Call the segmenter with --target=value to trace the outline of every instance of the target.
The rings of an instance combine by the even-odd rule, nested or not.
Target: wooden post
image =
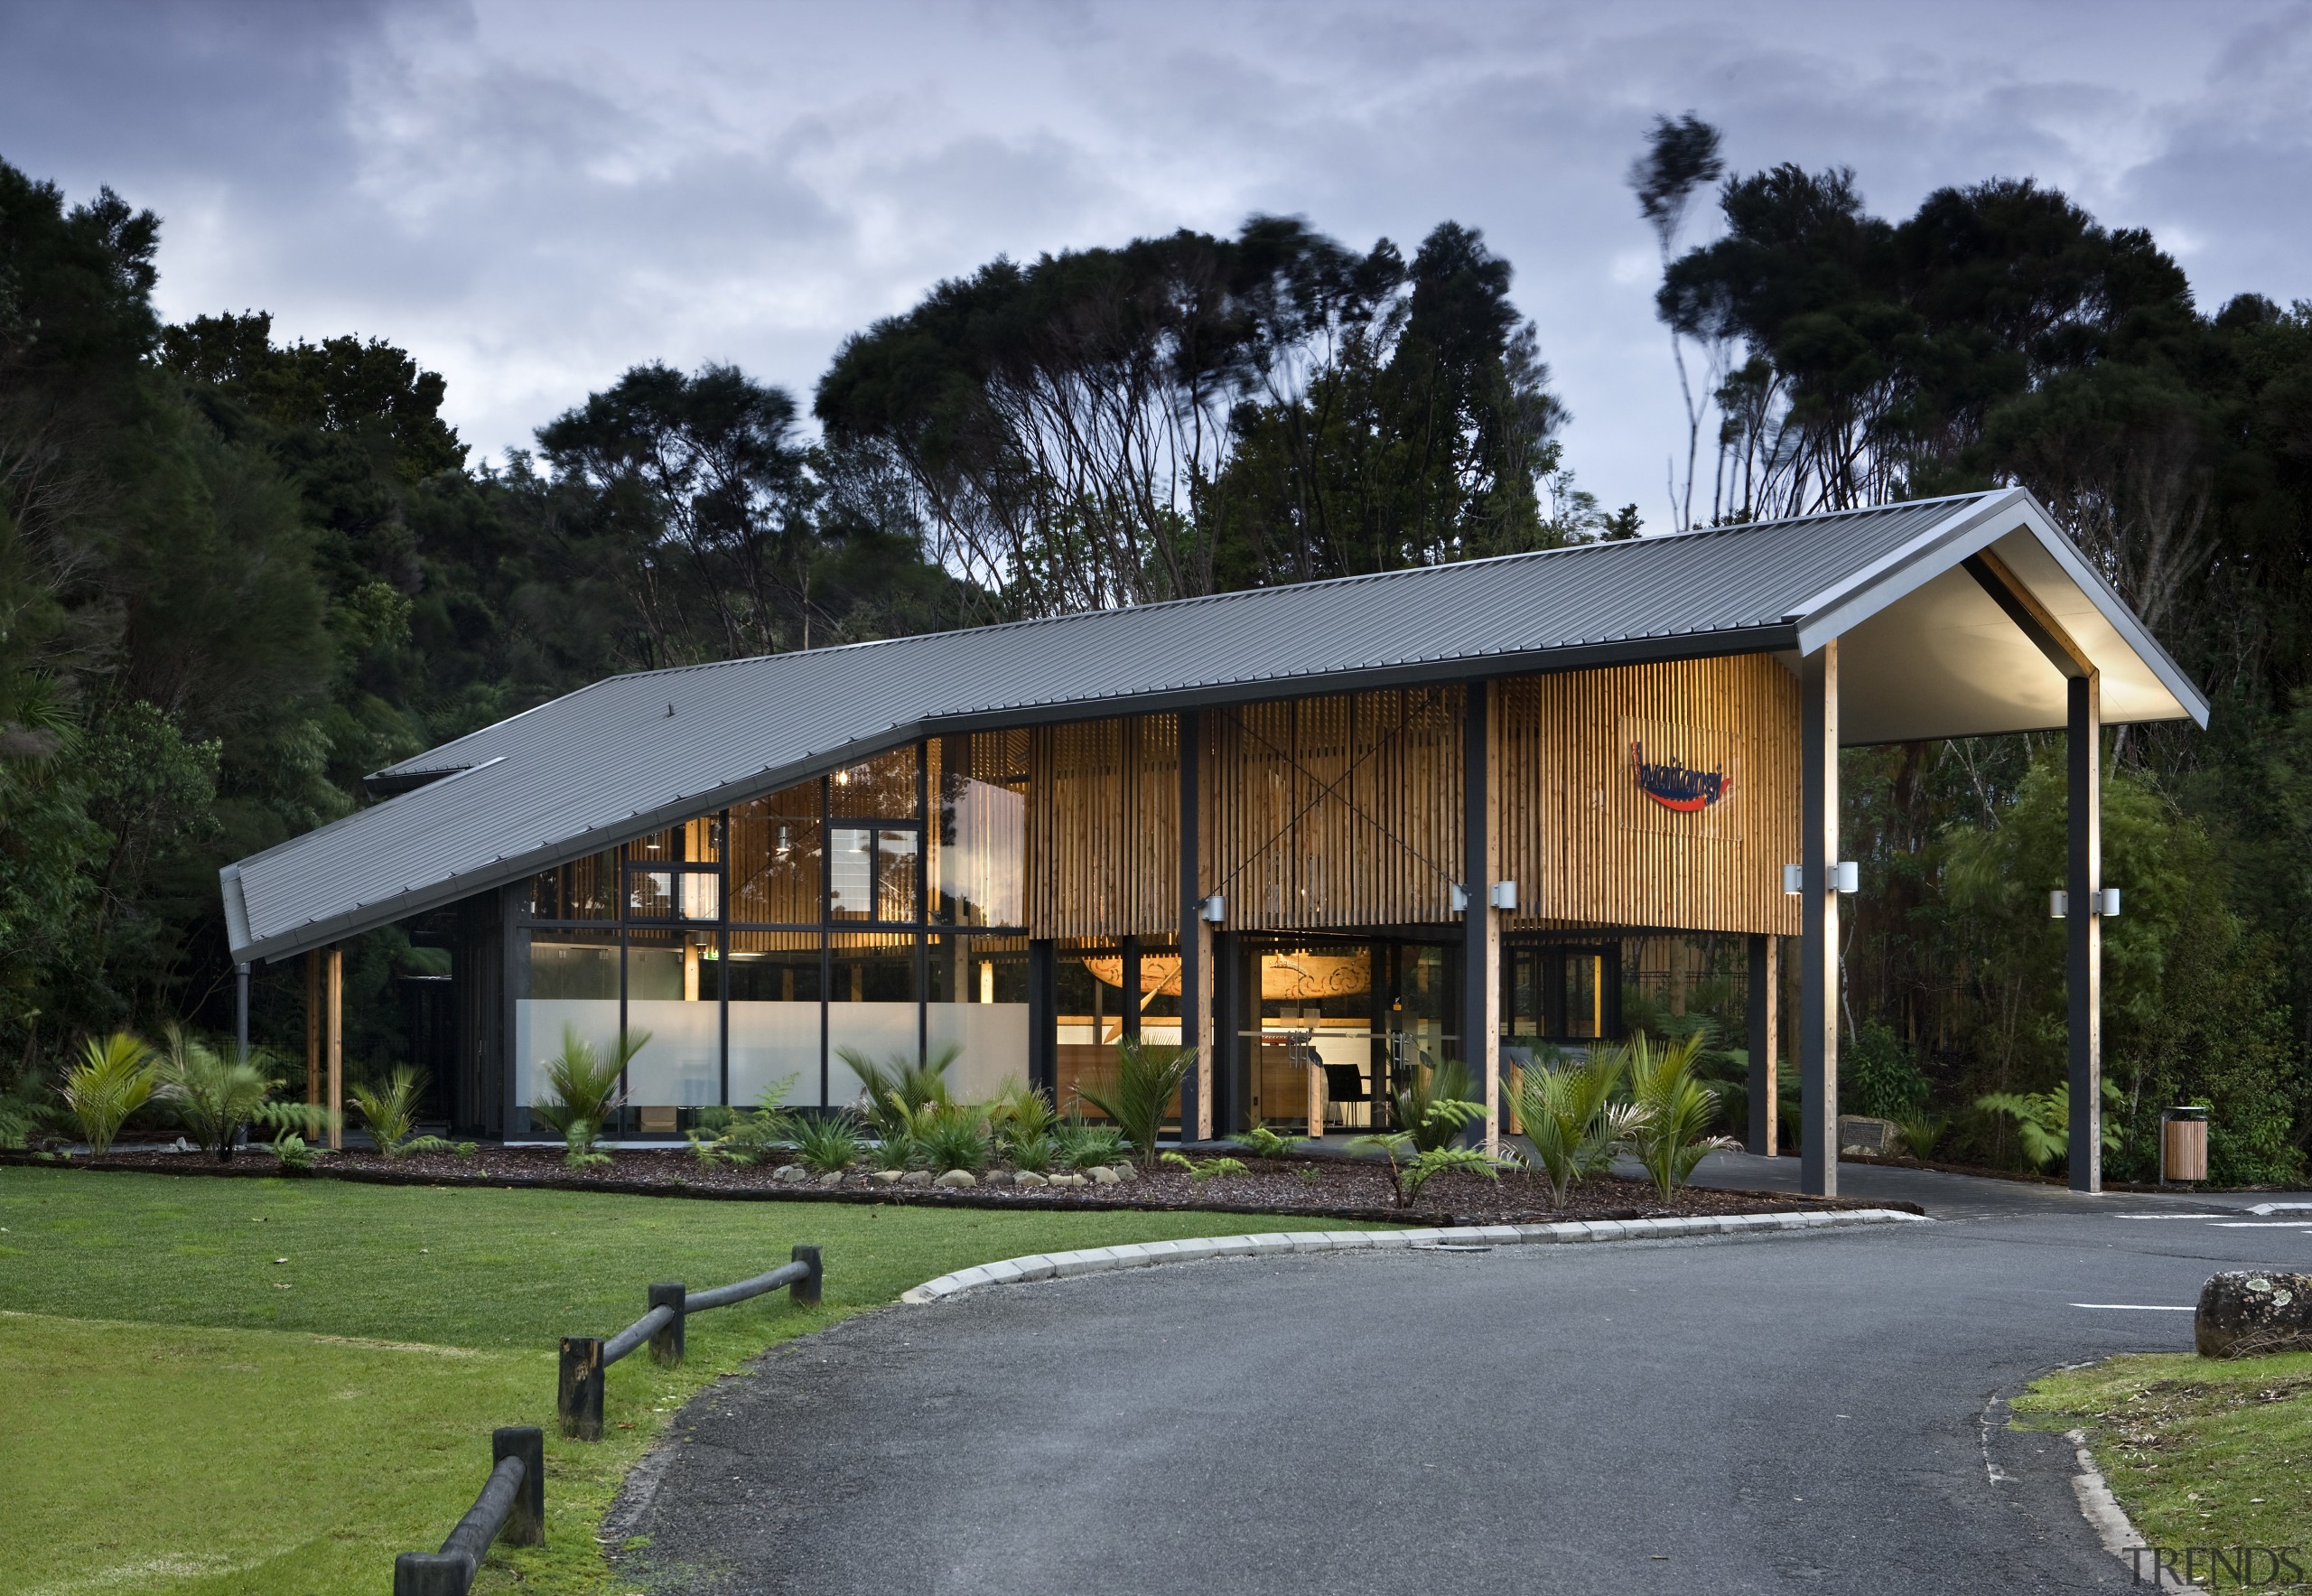
[[[2069,777],[2067,956],[2069,1081],[2069,1183],[2073,1190],[2093,1194],[2102,1191],[2100,746],[2101,742],[2100,675],[2092,671],[2068,680],[2067,761]]]
[[[808,1264],[808,1274],[790,1286],[790,1302],[797,1306],[816,1307],[821,1304],[824,1273],[822,1247],[815,1244],[799,1244],[791,1248],[791,1261]]]
[[[544,1481],[543,1430],[536,1426],[504,1426],[493,1431],[493,1465],[509,1457],[518,1458],[524,1465],[524,1480],[498,1539],[512,1545],[540,1545],[544,1544]]]
[[[1463,753],[1465,938],[1464,958],[1463,1055],[1476,1077],[1485,1111],[1483,1143],[1487,1153],[1498,1152],[1500,1130],[1499,1050],[1498,1026],[1500,921],[1489,901],[1497,869],[1496,848],[1496,801],[1493,751],[1495,688],[1491,682],[1471,682],[1467,688]]]
[[[1748,938],[1748,1152],[1767,1157],[1776,1156],[1778,998],[1779,986],[1778,938],[1771,935],[1751,935]]]
[[[646,1307],[652,1310],[665,1304],[674,1310],[670,1321],[650,1337],[650,1353],[654,1362],[667,1367],[678,1366],[685,1358],[685,1287],[681,1283],[658,1283],[647,1287]]]
[[[463,1555],[429,1553],[406,1553],[396,1555],[394,1572],[393,1596],[467,1596],[472,1567]]]
[[[1815,653],[1805,656],[1802,667],[1802,769],[1803,920],[1799,1054],[1803,1098],[1801,1191],[1834,1197],[1837,1193],[1838,1045],[1837,1023],[1840,982],[1840,910],[1836,875],[1839,858],[1839,727],[1838,643],[1834,638]]]
[[[333,945],[328,949],[326,960],[327,1016],[328,1145],[333,1150],[342,1149],[343,1065],[343,968],[341,946]]]
[[[306,1059],[307,1064],[306,1101],[308,1106],[317,1108],[321,1102],[322,1029],[320,949],[308,951],[304,958],[305,980]]]
[[[590,1442],[601,1440],[605,1372],[601,1358],[603,1340],[594,1337],[564,1337],[561,1340],[556,1406],[564,1436]]]
[[[1201,720],[1195,711],[1179,712],[1177,727],[1180,910],[1179,924],[1181,1044],[1197,1050],[1197,1061],[1183,1087],[1181,1140],[1209,1140],[1214,1134],[1214,1059],[1212,928],[1203,914],[1201,849]]]

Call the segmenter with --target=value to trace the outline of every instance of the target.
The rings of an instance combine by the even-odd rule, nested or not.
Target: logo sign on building
[[[1649,800],[1662,808],[1682,814],[1697,814],[1715,806],[1733,791],[1735,775],[1723,765],[1712,770],[1688,765],[1674,753],[1664,761],[1649,761],[1644,742],[1633,741],[1629,745],[1630,761],[1636,785]]]

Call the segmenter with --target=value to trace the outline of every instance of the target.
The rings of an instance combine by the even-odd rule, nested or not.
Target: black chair
[[[1363,1072],[1354,1065],[1328,1063],[1321,1066],[1325,1077],[1328,1100],[1334,1103],[1370,1103],[1373,1099]]]

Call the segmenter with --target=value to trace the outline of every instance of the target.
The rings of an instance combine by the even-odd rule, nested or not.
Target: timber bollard
[[[647,1307],[653,1309],[665,1305],[672,1309],[672,1318],[650,1336],[649,1346],[653,1362],[668,1367],[679,1365],[685,1358],[685,1287],[678,1282],[650,1284],[647,1293]]]
[[[395,1558],[393,1596],[467,1596],[472,1570],[465,1556],[458,1554],[426,1553],[405,1553]]]
[[[493,1465],[509,1458],[518,1459],[524,1465],[523,1481],[498,1537],[512,1545],[544,1545],[544,1464],[543,1430],[536,1426],[504,1426],[493,1431]]]
[[[816,1307],[820,1304],[823,1275],[823,1265],[820,1246],[814,1244],[795,1245],[791,1253],[792,1261],[808,1265],[808,1274],[790,1286],[790,1302],[798,1306]]]
[[[564,1437],[599,1442],[602,1433],[605,1367],[602,1359],[603,1339],[594,1337],[567,1336],[561,1339],[557,1407]]]

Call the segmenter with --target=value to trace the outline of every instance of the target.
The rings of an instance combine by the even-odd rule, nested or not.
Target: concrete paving
[[[2000,1403],[2046,1370],[2123,1350],[2187,1350],[2193,1302],[2208,1273],[2251,1264],[2304,1268],[2312,1257],[2312,1210],[2251,1211],[2283,1198],[2111,1195],[1846,1165],[1845,1193],[1918,1200],[1943,1223],[1749,1239],[1228,1260],[1010,1286],[866,1316],[777,1351],[695,1402],[622,1498],[612,1529],[649,1540],[628,1563],[638,1586],[711,1592],[1463,1592],[2120,1591],[2129,1571],[2100,1548],[2074,1499],[2072,1450],[2056,1436],[2008,1430]],[[1795,1161],[1719,1155],[1703,1176],[1716,1185],[1765,1187],[1795,1175]]]

